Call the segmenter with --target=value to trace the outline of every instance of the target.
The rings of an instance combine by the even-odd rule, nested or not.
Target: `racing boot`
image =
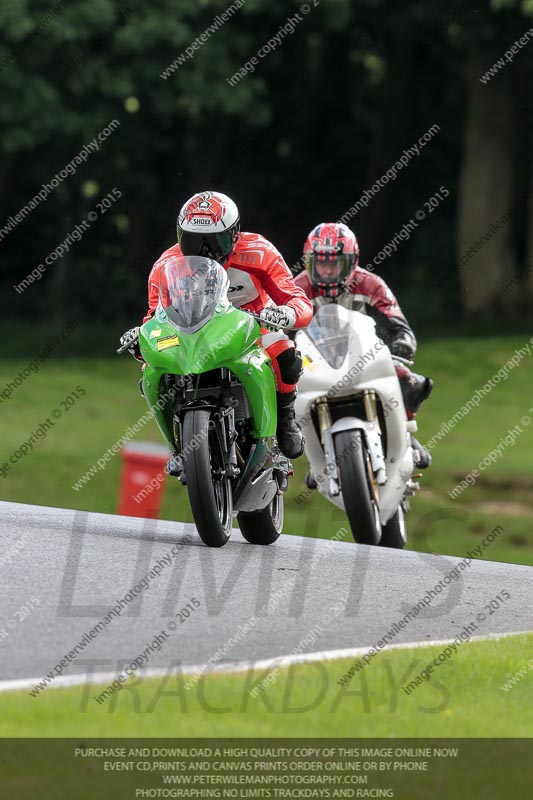
[[[432,457],[429,451],[411,434],[411,443],[413,450],[413,458],[416,469],[425,469],[431,466],[432,461]]]
[[[172,452],[166,467],[168,474],[172,476],[179,477],[183,471],[183,461],[182,456],[176,452]]]
[[[276,434],[280,450],[287,458],[293,459],[300,457],[304,451],[304,438],[300,428],[295,421],[294,403],[295,397],[295,391],[288,393],[277,393],[277,429]]]
[[[308,471],[305,476],[304,481],[304,482],[306,486],[309,490],[316,490],[317,488],[317,483],[315,479],[313,477],[310,471]]]
[[[433,380],[422,375],[412,372],[405,367],[401,367],[396,369],[398,376],[406,409],[409,415],[415,415],[424,401],[428,398],[432,391],[433,387]]]

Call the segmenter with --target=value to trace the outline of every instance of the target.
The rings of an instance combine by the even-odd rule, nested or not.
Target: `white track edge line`
[[[196,675],[220,673],[238,673],[254,669],[285,668],[293,664],[356,657],[367,654],[372,646],[353,648],[328,650],[302,654],[291,654],[267,659],[237,662],[233,664],[204,665],[188,665],[181,669],[168,670],[161,668],[147,669],[142,675],[143,679],[163,677],[174,674],[189,675]],[[59,676],[39,691],[37,697],[49,688],[61,688],[84,685],[94,685],[110,683],[117,677],[117,672],[104,672],[92,674],[88,680],[85,672],[69,676]],[[33,689],[43,680],[42,676],[38,678],[12,679],[0,681],[0,693],[25,689]],[[443,639],[424,642],[410,642],[387,645],[379,651],[410,649],[450,644],[456,639]],[[530,631],[516,631],[472,637],[466,642],[496,640],[530,633]]]

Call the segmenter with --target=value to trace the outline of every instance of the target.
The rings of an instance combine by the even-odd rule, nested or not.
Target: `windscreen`
[[[161,306],[166,312],[169,320],[176,328],[186,333],[193,333],[205,324],[213,316],[216,306],[226,297],[229,281],[225,270],[219,263],[209,258],[196,256],[188,256],[170,259],[161,271],[159,297]]]
[[[306,331],[321,354],[326,360],[330,366],[339,369],[345,361],[348,351],[350,327],[347,323],[341,320],[337,304],[330,303],[319,308]]]

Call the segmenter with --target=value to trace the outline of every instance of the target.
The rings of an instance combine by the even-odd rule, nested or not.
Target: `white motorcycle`
[[[305,370],[299,381],[295,406],[296,418],[305,436],[305,454],[309,462],[308,488],[316,488],[329,500],[346,512],[356,543],[403,548],[406,542],[405,514],[409,507],[408,498],[420,487],[412,480],[414,464],[410,433],[416,431],[416,422],[407,420],[401,389],[394,366],[394,359],[406,364],[412,362],[392,356],[388,348],[375,332],[375,323],[370,317],[332,302],[319,308],[309,326],[296,334],[295,344],[302,354]]]

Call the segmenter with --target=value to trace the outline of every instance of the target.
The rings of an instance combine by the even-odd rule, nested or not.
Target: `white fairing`
[[[374,473],[378,478],[380,523],[386,524],[396,512],[413,471],[413,460],[402,393],[389,349],[376,335],[375,324],[370,317],[335,304],[330,304],[318,309],[309,328],[297,332],[296,346],[301,351],[305,369],[299,381],[295,407],[297,420],[305,436],[305,452],[320,493],[344,510],[342,494],[333,495],[331,477],[336,477],[336,470],[328,469],[323,447],[311,419],[311,406],[316,399],[325,396],[334,399],[360,394],[363,389],[372,389],[378,394],[384,410],[387,439],[387,451],[373,460]],[[361,419],[354,413],[334,423],[332,433],[342,429],[361,428],[369,446],[376,448],[376,432],[371,424]],[[385,474],[377,472],[380,464],[385,467]]]

